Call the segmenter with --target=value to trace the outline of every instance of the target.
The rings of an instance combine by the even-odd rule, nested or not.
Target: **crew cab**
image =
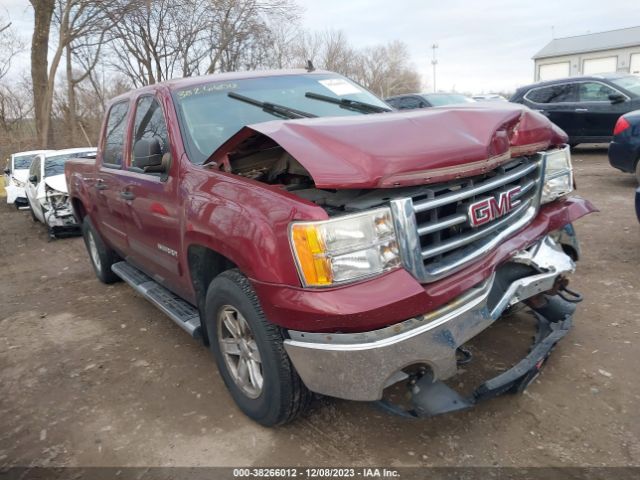
[[[535,378],[552,348],[568,332],[579,295],[569,291],[567,276],[574,270],[580,249],[571,223],[595,209],[588,201],[571,195],[574,181],[566,135],[545,117],[522,106],[503,103],[471,104],[445,108],[392,112],[385,103],[350,80],[329,71],[287,71],[232,73],[173,80],[128,92],[110,101],[95,159],[67,160],[65,171],[71,200],[97,277],[107,284],[122,278],[188,332],[209,346],[230,394],[244,413],[263,425],[280,425],[298,416],[314,393],[359,401],[375,401],[402,415],[429,416],[469,407],[479,401],[507,391],[521,391]],[[535,311],[539,330],[532,351],[511,369],[480,385],[472,396],[464,396],[443,382],[455,375],[465,343],[492,324],[509,308],[524,305]],[[389,402],[385,389],[402,381],[410,388],[411,408]]]

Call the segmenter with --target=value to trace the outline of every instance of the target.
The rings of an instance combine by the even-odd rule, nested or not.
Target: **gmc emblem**
[[[468,207],[468,215],[471,227],[479,227],[505,215],[522,202],[514,197],[521,192],[521,187],[518,186],[498,194],[497,198],[493,197],[488,198],[475,202]]]

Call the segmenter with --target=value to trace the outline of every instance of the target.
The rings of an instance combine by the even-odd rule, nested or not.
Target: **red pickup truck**
[[[244,414],[267,426],[289,422],[306,407],[313,393],[378,403],[402,415],[428,416],[469,407],[484,398],[523,390],[536,375],[555,343],[568,332],[579,296],[567,288],[567,275],[573,271],[580,251],[571,222],[594,210],[589,202],[571,194],[574,184],[567,136],[540,114],[518,105],[493,103],[397,112],[352,81],[329,71],[292,71],[233,73],[168,81],[126,93],[110,101],[95,159],[69,160],[65,169],[72,204],[97,276],[105,283],[123,279],[185,329],[210,347],[226,386]],[[464,396],[444,383],[470,355],[463,345],[516,305],[533,310],[539,329],[530,353],[512,368],[480,385],[472,395]],[[386,400],[385,389],[404,381],[410,390],[411,405],[401,406]]]

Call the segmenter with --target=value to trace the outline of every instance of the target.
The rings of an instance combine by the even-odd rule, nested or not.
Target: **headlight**
[[[25,187],[25,183],[16,179],[17,178],[13,178],[13,182],[15,185],[16,186],[20,188],[24,188]]]
[[[311,222],[293,222],[290,228],[290,240],[300,277],[305,286],[330,286],[348,282],[382,273],[400,265],[400,257],[391,213],[388,207],[323,221]]]
[[[563,149],[551,152],[545,154],[545,173],[541,201],[543,204],[548,203],[556,199],[569,193],[573,190],[573,180],[572,167],[569,147],[568,146]]]

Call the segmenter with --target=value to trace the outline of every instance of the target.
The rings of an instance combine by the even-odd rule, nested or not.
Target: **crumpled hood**
[[[269,137],[281,146],[308,170],[318,188],[375,188],[423,184],[482,173],[515,156],[537,152],[567,142],[566,134],[542,115],[522,105],[506,103],[496,104],[480,103],[465,105],[378,114],[275,121],[246,126],[227,141],[209,159],[219,163],[244,141],[259,134]]]
[[[68,193],[67,186],[64,173],[57,175],[52,176],[48,177],[45,177],[44,181],[46,185],[55,190],[64,193]]]
[[[12,173],[13,178],[14,178],[19,181],[25,183],[28,181],[29,173],[29,169],[14,169]]]

